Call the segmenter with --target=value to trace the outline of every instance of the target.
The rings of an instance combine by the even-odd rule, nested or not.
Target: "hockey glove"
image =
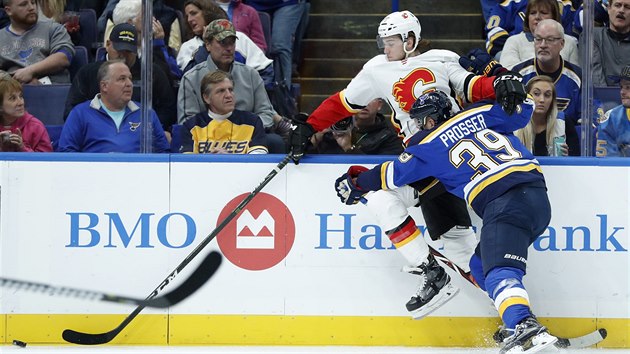
[[[503,109],[508,115],[512,115],[520,104],[528,97],[523,84],[521,75],[515,72],[507,71],[496,77],[493,83],[497,102],[501,105]]]
[[[495,60],[494,60],[492,56],[482,49],[477,48],[472,50],[465,56],[460,57],[459,64],[468,71],[478,75],[489,76],[495,76],[502,72],[507,70]]]
[[[362,173],[369,170],[368,168],[355,165],[350,167],[346,173],[345,173],[335,181],[335,188],[338,196],[343,204],[350,205],[357,204],[368,191],[361,189],[356,183],[356,178]]]
[[[291,129],[288,140],[290,147],[290,154],[293,162],[297,165],[306,151],[307,147],[310,142],[310,138],[316,131],[310,124],[306,123],[308,117],[305,113],[300,113],[291,119]]]

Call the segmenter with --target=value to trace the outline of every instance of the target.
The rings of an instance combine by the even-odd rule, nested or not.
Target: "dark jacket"
[[[330,131],[325,133],[316,148],[311,148],[311,153],[328,154],[355,154],[378,155],[400,155],[404,150],[402,140],[387,121],[383,115],[378,113],[376,119],[375,125],[365,129],[361,129],[353,128],[353,136],[352,140],[355,147],[351,150],[346,152],[340,147]]]
[[[153,66],[153,90],[152,105],[162,125],[164,130],[169,131],[172,125],[176,123],[177,119],[176,102],[176,95],[169,83],[168,77],[160,66],[154,63]],[[64,118],[65,120],[73,107],[79,104],[93,99],[100,90],[99,84],[97,81],[97,72],[104,60],[84,65],[75,76],[68,94],[65,107]],[[141,101],[141,91],[138,85],[141,77],[141,65],[138,59],[135,64],[130,70],[134,79],[134,88],[132,100],[139,102]]]

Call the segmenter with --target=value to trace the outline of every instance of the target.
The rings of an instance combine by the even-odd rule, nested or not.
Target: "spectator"
[[[608,0],[591,0],[593,4],[594,10],[594,18],[595,26],[599,27],[604,26],[608,27],[608,14],[607,12]],[[583,4],[581,3],[577,6],[573,5],[576,9],[574,19],[573,29],[573,33],[578,36],[582,33],[583,27]]]
[[[105,60],[100,60],[83,66],[77,73],[73,81],[66,101],[64,117],[68,116],[70,112],[76,105],[92,99],[100,90],[100,84],[96,76],[102,63],[106,60],[123,60],[130,69],[135,83],[140,83],[141,75],[141,62],[137,58],[137,33],[135,27],[130,24],[124,23],[115,26],[111,32],[110,37],[105,43],[107,54]],[[163,129],[167,132],[167,137],[170,137],[171,126],[177,122],[176,99],[175,93],[170,85],[159,84],[168,81],[168,77],[161,67],[153,63],[153,82],[158,84],[152,85],[153,107],[162,124]],[[140,101],[140,90],[134,90],[133,100]]]
[[[597,143],[597,149],[596,153],[597,157],[615,156],[630,157],[630,65],[623,68],[619,76],[611,78],[620,84],[620,90],[621,104],[607,112],[604,119],[600,124],[598,128]]]
[[[315,133],[311,139],[313,146],[313,153],[330,154],[338,154],[342,153],[355,154],[380,155],[398,155],[402,153],[404,149],[401,139],[390,124],[380,112],[384,101],[378,98],[372,101],[357,113],[333,125],[331,129],[327,129],[321,132]]]
[[[268,149],[264,146],[265,140],[265,132],[260,118],[252,113],[235,109],[234,83],[229,73],[217,70],[204,75],[200,87],[207,110],[196,115],[184,122],[182,141],[184,152],[202,153],[251,154],[266,154]]]
[[[212,0],[187,0],[185,4],[186,23],[189,30],[194,36],[183,44],[177,57],[177,63],[182,71],[186,72],[196,65],[206,61],[208,56],[208,52],[205,47],[202,38],[204,29],[207,24],[218,19],[227,19],[227,14]],[[245,34],[237,30],[236,33],[237,38],[235,50],[235,60],[256,69],[262,77],[266,87],[269,87],[273,82],[274,78],[272,60],[267,58],[262,50]]]
[[[557,0],[529,0],[526,8],[525,19],[523,25],[523,32],[509,36],[506,41],[500,59],[500,63],[507,68],[512,68],[513,66],[526,60],[534,58],[534,38],[533,34],[538,23],[544,19],[553,19],[560,23],[560,10]],[[564,33],[565,44],[560,53],[563,58],[574,64],[579,65],[579,56],[577,48],[577,39]]]
[[[90,101],[79,104],[72,109],[63,127],[60,137],[58,151],[65,152],[108,152],[139,153],[141,148],[142,130],[141,110],[139,104],[131,101],[133,87],[131,73],[128,66],[121,60],[115,61],[111,60],[102,64],[97,73],[97,80],[100,86],[100,92]],[[169,152],[169,144],[155,112],[151,111],[152,136],[153,152]]]
[[[487,20],[486,31],[487,36],[486,45],[486,50],[498,60],[500,60],[505,43],[508,37],[522,32],[526,22],[525,13],[528,1],[504,1],[498,3],[491,9],[489,19]],[[572,33],[573,27],[573,23],[574,11],[571,3],[567,1],[557,0],[559,4],[561,22],[567,33]]]
[[[608,27],[598,27],[593,29],[592,38],[593,43],[592,64],[592,77],[593,85],[598,86],[613,86],[617,83],[609,77],[612,76],[619,76],[623,67],[630,64],[630,0],[609,0],[608,7],[609,23]],[[580,40],[583,44],[584,36],[581,35]]]
[[[557,21],[551,19],[547,19],[539,22],[534,33],[535,58],[523,62],[514,66],[512,70],[520,73],[523,77],[524,84],[532,78],[539,75],[545,75],[551,77],[555,84],[556,88],[558,109],[564,113],[566,119],[571,119],[575,125],[580,124],[581,112],[581,79],[582,71],[578,66],[564,60],[560,54],[565,42],[563,28]]]
[[[2,122],[0,130],[0,151],[7,152],[52,152],[53,150],[49,136],[43,123],[37,118],[26,112],[24,102],[22,85],[16,80],[7,75],[3,75],[0,79],[0,86],[1,118]]]
[[[154,17],[152,21],[153,45],[154,49],[153,53],[154,57],[158,59],[157,63],[162,66],[165,72],[169,73],[171,87],[175,80],[180,78],[182,73],[177,64],[173,50],[166,46],[165,42],[166,34],[161,22]],[[112,16],[113,25],[124,23],[129,23],[135,26],[140,40],[142,37],[142,29],[143,25],[141,11],[142,4],[140,0],[123,0],[115,6]],[[105,32],[108,37],[111,30],[111,25]],[[171,31],[176,31],[172,27]]]
[[[243,33],[253,41],[263,52],[267,52],[267,44],[264,35],[260,18],[257,11],[252,7],[243,3],[242,0],[216,0],[216,2],[226,13],[230,22],[232,22],[236,30]]]
[[[271,54],[274,59],[275,82],[284,83],[287,87],[291,87],[292,83],[293,41],[295,35],[303,12],[305,8],[304,0],[249,0],[246,2],[258,11],[267,12],[271,16],[272,22],[272,28],[270,50]]]
[[[518,130],[514,133],[527,149],[536,156],[580,156],[580,147],[575,127],[570,119],[566,121],[558,117],[558,111],[556,103],[556,91],[552,79],[543,75],[532,78],[527,84],[526,88],[528,93],[533,97],[535,104],[535,109],[529,122],[525,127]],[[563,138],[566,140],[560,146],[560,155],[555,150],[555,138]]]
[[[162,0],[153,0],[153,16],[159,22],[163,32],[163,36],[159,37],[154,34],[154,39],[161,39],[164,46],[168,45],[176,54],[182,44],[181,29],[176,10],[164,4]],[[127,21],[136,17],[139,13],[140,2],[135,0],[110,0],[106,9],[98,20],[97,26],[100,34],[101,32],[105,41],[108,37],[109,33],[114,25]],[[114,10],[121,3],[121,12],[118,16],[114,15]]]
[[[34,0],[4,0],[5,9],[11,20],[11,25],[0,31],[0,69],[8,71],[17,80],[22,84],[37,83],[38,79],[42,83],[69,83],[70,79],[68,68],[74,54],[74,47],[65,28],[58,23],[51,21],[38,19],[37,8]]]
[[[66,4],[66,0],[37,0],[38,16],[42,16],[57,22],[61,23]]]
[[[265,127],[272,127],[274,112],[265,90],[263,82],[259,74],[253,69],[234,60],[235,54],[236,31],[230,22],[226,20],[215,20],[206,27],[203,37],[205,46],[209,53],[206,61],[195,66],[182,77],[178,94],[178,120],[181,125],[190,117],[207,110],[200,89],[201,79],[208,73],[217,69],[230,73],[235,84],[236,108],[240,110],[251,112],[260,117]]]

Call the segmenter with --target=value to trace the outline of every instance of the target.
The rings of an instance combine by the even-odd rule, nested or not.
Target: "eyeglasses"
[[[560,37],[550,37],[548,38],[534,37],[534,42],[538,44],[540,44],[544,41],[548,44],[554,45],[552,44],[554,44],[560,40],[564,39]]]

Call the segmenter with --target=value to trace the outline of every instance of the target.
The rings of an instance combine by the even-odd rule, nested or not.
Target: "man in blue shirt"
[[[597,144],[597,157],[614,156],[630,157],[630,64],[622,69],[620,76],[613,76],[609,79],[619,81],[620,87],[621,102],[622,104],[605,113],[605,117],[598,127]]]
[[[58,150],[62,152],[116,152],[139,153],[141,148],[142,130],[141,111],[138,103],[131,101],[133,89],[131,72],[123,60],[117,61],[108,61],[102,64],[96,76],[100,86],[100,92],[91,100],[75,106],[70,113],[61,133]],[[169,145],[157,115],[151,109],[152,141],[153,151],[158,153],[169,152]]]

